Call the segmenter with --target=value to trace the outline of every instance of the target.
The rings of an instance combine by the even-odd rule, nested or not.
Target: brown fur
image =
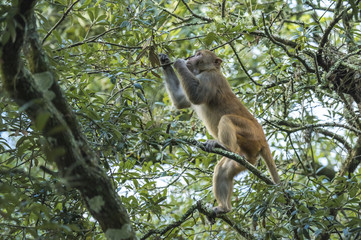
[[[164,66],[165,78],[166,87],[174,105],[179,108],[192,107],[203,122],[210,133],[219,143],[231,151],[244,156],[251,164],[255,164],[260,156],[264,159],[274,182],[279,183],[280,179],[267,142],[262,127],[254,117],[238,99],[232,91],[228,82],[221,72],[220,68],[222,60],[216,56],[213,52],[206,50],[201,50],[187,61],[179,59],[173,64],[180,77],[179,81],[171,66]],[[213,179],[213,189],[218,205],[214,210],[217,214],[227,212],[231,210],[231,199],[233,188],[233,178],[245,168],[233,160],[223,157],[215,167]],[[167,55],[161,54],[160,57],[162,64],[170,62]],[[208,146],[214,146],[214,142]]]

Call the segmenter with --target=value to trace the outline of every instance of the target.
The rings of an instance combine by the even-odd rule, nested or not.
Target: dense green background
[[[244,239],[237,231],[220,218],[212,225],[203,214],[196,211],[184,220],[181,216],[200,199],[210,208],[215,203],[211,189],[213,168],[220,156],[204,152],[185,142],[175,146],[173,139],[192,138],[199,140],[211,138],[192,110],[174,110],[164,89],[157,57],[158,53],[167,53],[173,59],[190,57],[197,49],[213,49],[223,60],[222,70],[237,95],[263,125],[283,182],[280,186],[269,186],[252,174],[243,173],[235,181],[233,203],[234,209],[228,216],[231,222],[237,223],[257,239],[361,239],[360,209],[361,177],[359,168],[353,170],[347,163],[351,161],[357,166],[359,161],[361,130],[360,115],[361,103],[357,97],[360,93],[361,59],[358,51],[361,43],[360,14],[361,1],[266,1],[262,0],[228,1],[175,1],[51,0],[38,2],[35,8],[39,35],[52,67],[90,145],[112,182],[131,218],[136,234],[140,238],[151,230],[160,229],[180,219],[182,223],[161,234],[151,234],[149,239]],[[24,111],[27,106],[18,106],[0,87],[0,230],[2,239],[105,239],[104,235],[96,220],[87,211],[79,193],[67,185],[67,180],[58,177],[53,158],[45,157],[46,141],[41,132],[42,119],[31,122]],[[0,21],[3,41],[16,37],[14,30],[17,23],[13,18],[17,1],[2,1]],[[36,75],[40,87],[47,83],[46,76]],[[322,47],[325,67],[316,57]],[[261,160],[257,168],[268,175],[264,164]],[[329,180],[344,167],[346,171]],[[44,166],[49,170],[45,173],[39,166]],[[0,56],[6,61],[7,56]]]

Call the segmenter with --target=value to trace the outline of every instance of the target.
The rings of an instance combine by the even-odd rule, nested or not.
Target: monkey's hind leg
[[[225,157],[223,157],[218,163],[215,168],[214,172],[213,181],[213,191],[218,204],[218,206],[214,208],[215,213],[218,214],[226,213],[230,211],[232,207],[231,206],[231,199],[233,188],[233,176],[230,175],[229,171],[230,165],[232,160],[229,159]]]
[[[232,208],[231,203],[231,199],[233,191],[233,178],[244,169],[241,165],[234,161],[225,157],[223,157],[217,165],[216,165],[213,178],[213,191],[217,201],[218,206],[214,208],[215,213],[217,214],[229,212]],[[240,149],[237,143],[237,138],[236,134],[237,130],[230,119],[226,116],[223,116],[220,121],[218,127],[218,139],[221,144],[231,151],[240,154]]]

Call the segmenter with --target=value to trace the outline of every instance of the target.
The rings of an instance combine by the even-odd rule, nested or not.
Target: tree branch
[[[235,37],[226,42],[219,45],[209,50],[213,51],[226,45],[231,43],[239,38],[245,34],[249,34],[254,36],[267,37],[264,33],[259,31],[255,31],[251,32],[244,31],[240,33]],[[273,36],[273,38],[277,41],[286,45],[294,48],[298,46],[295,42],[285,39],[282,38],[278,36]],[[136,75],[156,69],[160,68],[162,66],[155,66],[157,67],[153,67],[146,69],[131,73],[131,74]],[[172,40],[168,42],[172,42],[186,40],[195,38],[199,38],[206,37],[206,35],[201,35],[203,36],[199,36],[176,40]],[[201,22],[203,23],[191,23],[187,24],[187,26],[192,25],[206,24],[206,22]],[[177,27],[177,28],[169,30],[167,31],[172,31],[182,27]],[[276,85],[270,85],[268,88],[275,86]],[[67,48],[69,47],[67,47],[60,49],[57,50],[61,50]],[[79,45],[83,43],[75,43]],[[76,44],[74,44],[70,46],[72,47]],[[310,53],[307,53],[312,55],[310,56],[314,56]]]
[[[50,30],[43,39],[42,42],[43,45],[46,40],[51,34],[63,21],[69,13],[71,10],[80,0],[76,0],[64,13],[63,15],[59,20]]]
[[[179,218],[179,220],[172,223],[160,229],[153,229],[146,233],[141,239],[142,240],[144,240],[155,234],[159,235],[163,235],[164,234],[170,230],[180,226],[182,224],[186,221],[188,220],[189,216],[190,216],[194,213],[197,208],[197,205],[195,204],[188,209],[184,215]]]
[[[167,9],[161,6],[160,4],[153,0],[151,0],[154,5],[161,9],[165,12],[174,17],[182,21],[183,22],[187,21],[190,19],[185,19],[171,12]]]
[[[2,58],[0,62],[1,78],[4,87],[14,101],[25,109],[27,114],[37,127],[36,131],[41,131],[47,140],[50,150],[47,154],[47,161],[55,161],[60,174],[69,185],[79,190],[90,213],[98,221],[106,236],[111,239],[136,239],[129,217],[127,213],[104,170],[99,167],[95,156],[80,129],[57,83],[55,74],[51,71],[45,55],[40,46],[40,42],[37,35],[33,35],[35,28],[33,8],[36,0],[19,0],[17,6],[18,10],[14,17],[17,23],[15,28],[16,34],[15,39],[3,39],[4,46],[0,49]],[[50,101],[50,97],[46,97],[35,81],[23,62],[20,54],[26,35],[30,35],[31,51],[28,55],[30,70],[36,74],[45,73],[47,78],[53,85],[48,89],[58,98]],[[26,34],[27,29],[31,34]]]
[[[121,27],[116,27],[107,30],[100,34],[92,37],[90,37],[80,42],[77,42],[73,44],[60,48],[59,48],[54,51],[59,51],[75,47],[88,43],[101,43],[103,42],[99,41],[96,40],[108,33],[115,30],[117,30]],[[127,49],[140,49],[143,47],[131,46],[117,45],[115,46]]]
[[[305,60],[301,58],[302,57],[290,53],[285,46],[281,43],[277,41],[276,40],[272,35],[270,31],[266,25],[265,22],[264,16],[263,15],[263,20],[264,28],[266,35],[273,43],[281,47],[286,53],[289,57],[295,58],[301,62],[301,63],[305,68],[308,72],[313,73],[316,71],[309,66],[308,65]]]
[[[318,64],[326,70],[328,69],[327,65],[324,61],[322,57],[323,52],[325,44],[327,43],[329,34],[331,33],[331,31],[336,24],[340,21],[343,15],[348,9],[346,9],[336,16],[335,17],[328,27],[326,28],[324,33],[320,41],[320,43],[317,52],[317,56]]]
[[[242,236],[246,239],[251,240],[256,239],[256,237],[254,236],[238,224],[232,221],[226,214],[221,214],[223,215],[216,216],[213,210],[207,208],[203,205],[201,201],[198,201],[198,202],[190,207],[185,214],[182,215],[179,220],[172,223],[160,229],[153,229],[146,233],[140,240],[144,240],[148,238],[153,235],[163,235],[169,231],[181,225],[186,221],[187,221],[190,216],[197,210],[200,213],[206,216],[211,222],[212,223],[214,219],[215,218],[219,218],[226,222],[228,225],[234,229]]]
[[[211,151],[209,151],[205,148],[205,144],[190,138],[183,138],[181,139],[174,139],[177,141],[181,143],[185,143],[193,145],[198,147],[204,151],[221,155],[231,159],[237,162],[242,165],[255,175],[257,177],[266,183],[267,184],[272,185],[276,184],[273,181],[262,173],[255,167],[251,164],[243,157],[235,153],[219,148],[215,148]]]
[[[351,126],[345,125],[346,124],[330,123],[311,124],[308,124],[303,126],[285,121],[283,120],[279,120],[281,121],[273,121],[273,123],[294,127],[295,128],[291,130],[293,131],[297,131],[312,128],[332,127],[338,127],[346,129],[351,131],[358,135],[361,135],[361,131]]]
[[[349,153],[352,149],[352,148],[348,142],[342,136],[338,135],[334,132],[329,131],[321,128],[316,128],[314,131],[322,134],[326,136],[330,137],[334,139],[343,145]]]
[[[361,163],[361,137],[358,137],[358,138],[354,147],[352,151],[351,156],[346,160],[342,166],[338,175],[342,176],[346,174],[347,172],[350,174],[354,172],[359,164]]]
[[[197,210],[201,213],[207,216],[208,219],[217,218],[219,218],[226,222],[229,226],[235,229],[239,234],[245,238],[245,239],[250,240],[256,239],[256,237],[254,236],[238,224],[234,222],[225,214],[220,215],[216,216],[215,215],[214,211],[211,209],[206,208],[201,202],[202,201],[198,201],[197,204]]]
[[[195,17],[205,21],[208,22],[213,22],[214,20],[210,18],[199,15],[193,12],[191,8],[189,6],[185,1],[186,0],[182,0],[183,3],[191,14]]]
[[[221,10],[221,14],[222,20],[225,16],[225,12],[226,4],[226,0],[224,0],[222,1]]]
[[[262,86],[262,84],[257,83],[249,74],[247,70],[243,64],[237,53],[235,48],[234,47],[232,43],[229,43],[229,45],[232,49],[235,55],[243,70],[248,77],[254,84],[258,86]]]
[[[350,145],[342,136],[338,135],[333,132],[322,129],[322,127],[336,127],[336,125],[334,124],[310,124],[303,126],[293,123],[285,121],[275,121],[272,123],[266,120],[265,121],[272,124],[273,125],[278,124],[294,128],[292,129],[282,129],[288,133],[293,132],[300,131],[308,129],[314,129],[314,131],[318,132],[326,136],[332,137],[333,138],[339,142],[345,147],[347,151],[351,151],[352,147]],[[337,125],[337,127],[346,127],[343,125]]]
[[[352,57],[350,56],[359,55],[361,53],[361,49],[359,49],[355,51],[344,56],[338,60],[337,61],[337,62],[333,64],[329,71],[327,73],[325,77],[326,80],[330,78],[333,73],[337,71],[340,65],[343,64],[346,59]],[[360,71],[360,69],[356,69],[359,71]]]

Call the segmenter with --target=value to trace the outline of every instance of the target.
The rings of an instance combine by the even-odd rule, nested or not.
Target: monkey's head
[[[204,71],[219,70],[222,62],[223,61],[212,52],[208,50],[199,50],[195,55],[188,59],[186,64],[189,70],[194,74],[198,74]]]

